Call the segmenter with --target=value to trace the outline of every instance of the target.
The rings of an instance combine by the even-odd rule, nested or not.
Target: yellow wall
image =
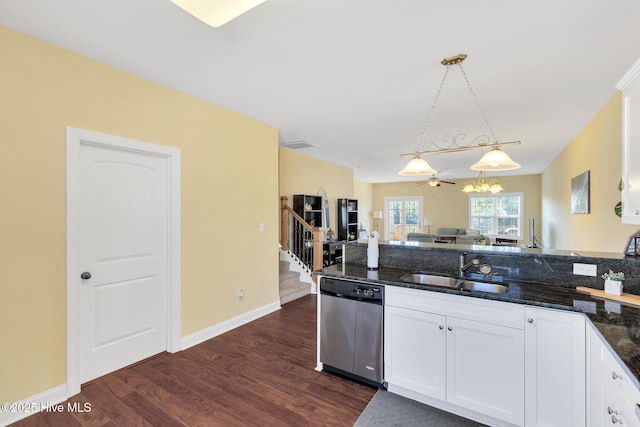
[[[313,158],[291,150],[279,148],[279,186],[280,196],[288,196],[288,204],[292,207],[292,196],[295,194],[316,195],[321,187],[325,189],[329,201],[330,211],[330,227],[336,233],[336,199],[341,198],[354,198],[354,182],[352,169]]]
[[[375,229],[375,221],[373,221],[373,210],[372,206],[373,200],[373,184],[355,180],[354,183],[354,198],[358,200],[359,220],[363,227],[370,232]]]
[[[424,217],[433,218],[433,224],[430,231],[434,234],[439,227],[467,228],[469,224],[469,195],[461,191],[468,179],[453,179],[448,181],[455,182],[455,185],[442,183],[440,187],[432,187],[428,184],[418,185],[414,182],[373,184],[373,210],[384,210],[384,198],[394,196],[424,196]],[[528,218],[532,217],[536,219],[536,228],[541,216],[540,194],[540,175],[524,175],[520,176],[514,176],[496,177],[506,192],[524,192],[523,220],[525,221],[523,241],[529,242]],[[382,223],[379,229],[383,230]]]
[[[218,107],[168,89],[0,26],[0,81],[4,82],[0,102],[0,137],[2,141],[0,192],[2,198],[0,252],[0,284],[2,291],[0,302],[0,401],[16,401],[64,384],[66,380],[65,265],[65,127],[70,126],[180,148],[182,153],[182,334],[186,335],[248,311],[278,301],[278,166],[277,129]],[[236,302],[235,291],[245,289],[244,303]],[[259,222],[265,223],[265,232],[258,232]]]
[[[620,93],[616,93],[590,122],[560,154],[542,174],[543,218],[544,227],[542,236],[545,246],[557,249],[612,252],[622,252],[629,236],[637,230],[637,226],[621,224],[620,218],[614,214],[614,207],[621,199],[621,193],[616,189],[621,178],[622,136],[622,102]],[[591,193],[590,214],[571,214],[571,179],[590,169]]]

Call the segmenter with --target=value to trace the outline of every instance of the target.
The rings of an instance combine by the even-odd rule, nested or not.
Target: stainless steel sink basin
[[[474,291],[496,293],[504,293],[508,291],[508,285],[472,281],[461,279],[435,275],[427,273],[410,273],[400,278],[401,280],[410,283],[433,286],[437,286],[466,291]]]
[[[441,286],[455,288],[457,283],[459,279],[449,277],[433,275],[425,273],[411,273],[401,277],[402,281],[418,284],[422,284],[436,286]]]
[[[476,282],[460,280],[455,288],[467,291],[475,291],[495,293],[504,293],[508,291],[508,285],[490,283],[480,282]]]

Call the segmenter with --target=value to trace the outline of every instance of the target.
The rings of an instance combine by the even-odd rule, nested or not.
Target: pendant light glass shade
[[[488,152],[476,163],[471,166],[470,169],[478,171],[505,171],[518,169],[522,166],[515,162],[503,151],[499,147],[495,147]]]
[[[414,156],[414,158],[397,174],[403,176],[413,176],[434,175],[438,172],[432,168],[426,161],[419,156]]]

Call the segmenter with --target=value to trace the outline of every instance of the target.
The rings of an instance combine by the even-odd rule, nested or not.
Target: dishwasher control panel
[[[327,278],[322,278],[320,285],[320,289],[321,293],[342,297],[357,299],[376,301],[383,301],[383,286],[372,285],[358,282],[339,279]]]

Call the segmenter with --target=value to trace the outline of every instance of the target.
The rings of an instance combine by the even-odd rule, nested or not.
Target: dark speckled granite
[[[546,251],[551,253],[542,253],[536,250],[507,247],[451,245],[408,242],[388,242],[379,244],[380,266],[445,273],[451,275],[457,275],[458,257],[461,252],[468,252],[467,259],[479,257],[481,263],[486,263],[492,266],[496,276],[500,276],[506,279],[575,287],[580,286],[603,289],[605,283],[599,276],[609,270],[625,272],[624,292],[640,295],[640,258],[604,258],[589,256],[578,256],[568,251],[569,256],[556,254],[557,251]],[[348,243],[345,247],[345,256],[348,263],[352,263],[366,265],[367,243]],[[573,263],[597,264],[597,277],[573,275]],[[472,273],[478,269],[471,268],[467,273]]]
[[[482,247],[461,247],[449,244],[446,248],[435,248],[428,246],[380,245],[380,269],[373,271],[366,269],[366,244],[352,243],[345,247],[346,263],[327,267],[316,273],[329,276],[371,281],[385,285],[400,286],[543,307],[582,312],[586,315],[635,377],[636,387],[640,384],[640,309],[595,298],[575,290],[576,285],[602,289],[602,279],[596,277],[576,276],[572,274],[573,262],[598,264],[598,275],[610,268],[617,271],[624,271],[630,280],[625,281],[625,292],[640,293],[640,285],[636,282],[640,275],[640,259],[617,259],[552,255],[509,253],[483,251]],[[502,278],[502,282],[509,286],[509,291],[501,294],[471,292],[414,284],[403,282],[400,278],[409,272],[426,271],[453,276],[457,275],[458,258],[461,251],[468,251],[468,257],[479,256],[482,263],[490,263]],[[473,268],[466,272],[473,275]]]

